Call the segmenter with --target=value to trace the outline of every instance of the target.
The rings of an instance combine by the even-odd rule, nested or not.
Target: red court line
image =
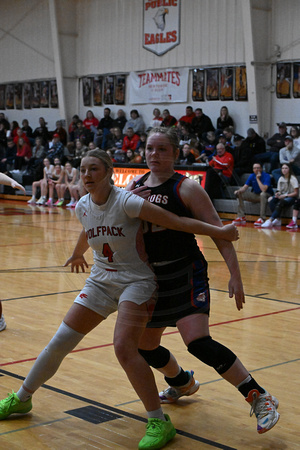
[[[252,316],[244,318],[236,319],[224,322],[214,323],[216,324],[210,324],[210,327],[228,324],[251,319],[259,318],[276,314],[279,314],[287,312],[294,311],[300,309],[300,305],[299,307],[287,309],[286,310],[276,311],[259,315]],[[102,348],[111,346],[114,344],[112,343],[108,343],[110,344],[106,344],[90,347],[74,350],[69,353],[74,353],[84,351]],[[0,364],[0,367],[22,363],[27,362],[34,361],[38,358],[37,357],[31,358],[15,361]],[[178,330],[170,332],[164,333],[163,334],[164,336],[169,335],[176,334],[180,332]]]

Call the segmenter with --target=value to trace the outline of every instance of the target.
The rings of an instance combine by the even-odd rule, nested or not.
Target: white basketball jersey
[[[76,207],[76,215],[84,227],[89,245],[93,249],[95,265],[101,269],[112,270],[124,270],[133,272],[139,277],[149,276],[152,271],[148,265],[148,258],[145,251],[141,221],[137,218],[139,214],[144,201],[145,200],[123,189],[113,186],[107,201],[104,205],[99,206],[94,203],[89,194],[82,197]]]

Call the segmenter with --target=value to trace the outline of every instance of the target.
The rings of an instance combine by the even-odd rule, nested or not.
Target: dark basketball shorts
[[[147,327],[152,328],[156,328],[170,326],[176,326],[176,322],[180,319],[193,314],[202,313],[209,314],[210,306],[210,300],[209,281],[207,273],[207,263],[203,256],[192,261],[185,259],[163,265],[153,265],[159,287],[158,298],[151,320],[148,322]]]

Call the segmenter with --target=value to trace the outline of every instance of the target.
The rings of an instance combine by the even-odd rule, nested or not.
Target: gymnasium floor
[[[212,297],[211,324],[211,335],[233,350],[260,384],[279,399],[280,422],[265,435],[257,435],[255,417],[249,417],[250,408],[239,392],[226,382],[212,369],[203,365],[188,353],[176,329],[167,328],[162,343],[171,350],[185,369],[193,369],[201,385],[199,391],[192,396],[180,399],[177,404],[163,406],[164,412],[170,414],[178,433],[165,449],[233,449],[244,450],[261,449],[292,450],[300,448],[300,357],[299,353],[300,279],[300,231],[286,231],[285,227],[274,230],[257,230],[250,224],[240,228],[240,240],[234,244],[239,258],[246,296],[246,305],[241,312],[237,312],[234,301],[227,294],[228,270],[210,238],[199,237],[198,241],[208,261]],[[71,254],[81,228],[73,210],[59,208],[31,207],[22,202],[11,202],[0,200],[0,284],[7,329],[0,333],[0,397],[4,398],[12,390],[16,391],[38,355],[56,331],[64,315],[83,285],[88,274],[71,274],[70,269],[61,267]],[[144,434],[146,417],[142,406],[115,357],[112,344],[115,314],[84,339],[75,351],[66,358],[57,374],[34,395],[32,412],[24,416],[14,416],[0,423],[0,449],[135,449]],[[165,388],[163,377],[156,372],[158,390]],[[92,264],[92,255],[89,249],[86,260]]]

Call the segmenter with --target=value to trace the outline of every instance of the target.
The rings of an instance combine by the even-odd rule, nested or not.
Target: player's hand
[[[133,185],[131,191],[132,192],[140,197],[147,200],[151,193],[151,190],[146,186],[142,186],[135,188]]]
[[[26,193],[25,188],[20,184],[14,180],[12,181],[11,182],[11,187],[15,189],[19,189],[23,191],[25,193]]]
[[[83,255],[81,256],[72,255],[66,262],[63,266],[64,267],[66,267],[71,264],[71,271],[73,274],[75,268],[76,273],[79,273],[81,267],[82,272],[85,272],[85,267],[87,268],[89,267]]]
[[[236,305],[237,309],[239,310],[243,309],[243,305],[245,302],[245,298],[244,294],[243,285],[240,277],[231,277],[229,281],[229,297],[231,298],[235,297]]]
[[[224,226],[223,225],[222,230],[224,234],[223,239],[230,241],[235,241],[239,239],[239,232],[237,228],[234,224],[228,224]]]

